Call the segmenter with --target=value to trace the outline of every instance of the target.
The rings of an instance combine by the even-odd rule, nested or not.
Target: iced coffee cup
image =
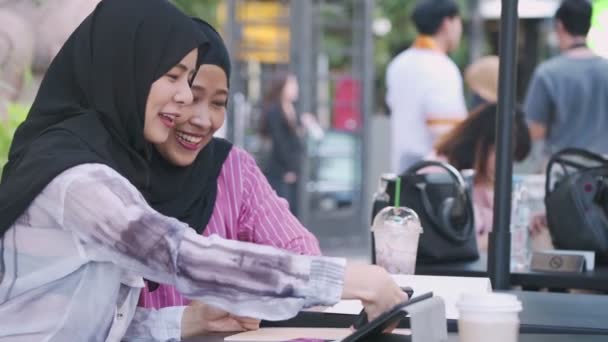
[[[487,294],[464,294],[457,303],[457,307],[459,311],[458,329],[460,342],[484,342],[488,341],[497,342],[517,342],[519,333],[519,313],[522,309],[521,303],[516,296],[508,294],[489,293]]]
[[[372,229],[374,236],[376,264],[386,269],[389,273],[396,274],[414,274],[415,268],[419,237],[422,232],[420,221],[416,213],[411,209],[404,207],[386,207],[377,214],[372,225]]]

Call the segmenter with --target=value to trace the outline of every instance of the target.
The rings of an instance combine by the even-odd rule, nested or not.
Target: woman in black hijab
[[[4,233],[23,212],[43,188],[59,173],[77,164],[97,162],[110,166],[139,188],[146,188],[148,184],[147,160],[151,149],[143,134],[145,110],[149,90],[153,82],[170,71],[189,52],[206,42],[206,38],[181,12],[165,1],[131,0],[127,1],[109,0],[103,2],[73,33],[52,63],[42,83],[27,119],[16,131],[9,154],[9,160],[4,168],[0,190],[0,232]],[[165,119],[159,115],[157,120]],[[178,76],[174,73],[168,77]]]
[[[192,102],[192,93],[187,85],[196,66],[196,48],[207,41],[188,19],[164,0],[104,0],[79,27],[66,43],[52,64],[28,118],[16,134],[0,188],[0,226],[3,234],[1,254],[4,259],[0,287],[0,335],[25,340],[72,341],[119,341],[136,314],[136,306],[144,277],[156,282],[174,285],[183,295],[243,316],[277,320],[291,317],[304,307],[335,304],[341,297],[363,300],[371,318],[406,298],[388,274],[376,267],[364,265],[346,267],[343,259],[291,255],[273,248],[201,236],[186,224],[163,215],[148,206],[157,199],[157,187],[169,179],[150,177],[149,164],[154,155],[150,145],[166,139],[170,128],[182,113],[180,108]],[[141,322],[138,337],[150,340],[181,339],[180,322],[166,320],[150,311],[137,310]],[[176,202],[176,208],[187,202]]]
[[[110,329],[114,314],[102,314],[91,317],[95,311],[83,312],[77,301],[83,302],[91,299],[60,279],[77,279],[83,285],[90,277],[74,275],[78,257],[70,253],[61,236],[70,229],[52,218],[65,209],[59,197],[51,196],[48,191],[64,171],[82,164],[93,163],[106,165],[138,187],[144,189],[148,186],[148,161],[152,143],[166,140],[169,129],[185,104],[193,102],[189,84],[197,67],[198,48],[204,52],[208,40],[192,23],[188,17],[164,0],[103,0],[69,38],[49,68],[27,118],[15,134],[0,186],[0,317],[0,335],[21,336],[26,340],[36,339],[93,341],[121,335],[127,326]],[[66,305],[27,309],[27,300],[35,300],[44,303],[57,294],[58,287],[59,293],[74,294],[76,301],[65,322],[61,317]],[[126,299],[110,296],[103,298],[116,310],[117,303]],[[117,280],[106,289],[119,289],[121,281]],[[46,197],[52,200],[42,207],[39,202]],[[30,227],[24,235],[21,227]],[[117,279],[110,273],[108,279]],[[82,326],[80,319],[88,321]]]

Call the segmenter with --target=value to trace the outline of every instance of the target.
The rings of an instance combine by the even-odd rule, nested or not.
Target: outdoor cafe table
[[[606,335],[576,335],[572,334],[568,335],[540,334],[521,333],[518,340],[520,342],[606,342]],[[387,335],[380,337],[374,337],[373,341],[361,341],[364,342],[410,342],[412,337],[400,335]],[[224,335],[196,337],[184,340],[184,342],[224,342],[224,336],[230,336],[227,334]],[[447,342],[456,342],[460,341],[457,333],[449,333]],[[299,342],[320,342],[321,340],[312,339],[307,341],[306,339],[300,339]],[[259,341],[247,340],[250,342],[269,342],[267,341]]]
[[[527,287],[595,290],[608,292],[608,266],[601,266],[596,264],[594,270],[581,273],[536,272],[532,271],[526,271],[512,272],[510,276],[511,285],[517,285]],[[487,268],[487,254],[483,253],[478,260],[465,262],[452,262],[436,264],[418,264],[416,267],[416,274],[421,275],[448,276],[475,277],[488,277]]]
[[[547,293],[520,291],[506,291],[516,295],[523,305],[523,310],[520,314],[520,342],[545,342],[580,341],[585,342],[606,341],[608,336],[608,296],[600,295],[552,293]],[[352,325],[355,315],[350,315],[316,312],[302,312],[295,317],[289,320],[278,322],[262,322],[262,327],[320,328],[348,328]],[[450,341],[457,341],[457,322],[449,319],[446,323],[450,334]],[[212,338],[208,337],[187,340],[191,342],[200,341],[223,341],[221,337]],[[386,342],[410,341],[408,337],[386,337]],[[399,327],[403,328],[409,328],[409,322],[406,318]],[[378,339],[374,342],[383,342]]]

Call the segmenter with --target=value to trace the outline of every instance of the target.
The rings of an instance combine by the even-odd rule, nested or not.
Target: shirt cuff
[[[304,291],[304,298],[306,298],[305,307],[317,306],[319,305],[330,306],[335,304],[340,301],[342,295],[344,283],[344,278],[346,263],[346,259],[341,258],[319,257],[311,257],[310,275],[308,285]]]
[[[159,320],[164,326],[165,335],[164,338],[169,341],[181,341],[181,329],[182,317],[186,306],[175,306],[173,307],[166,307],[160,310],[163,319]]]

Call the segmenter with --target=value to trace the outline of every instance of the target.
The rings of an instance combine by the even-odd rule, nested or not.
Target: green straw
[[[395,198],[394,205],[396,208],[400,207],[400,201],[401,183],[401,179],[402,178],[398,177],[396,179],[396,185]]]

